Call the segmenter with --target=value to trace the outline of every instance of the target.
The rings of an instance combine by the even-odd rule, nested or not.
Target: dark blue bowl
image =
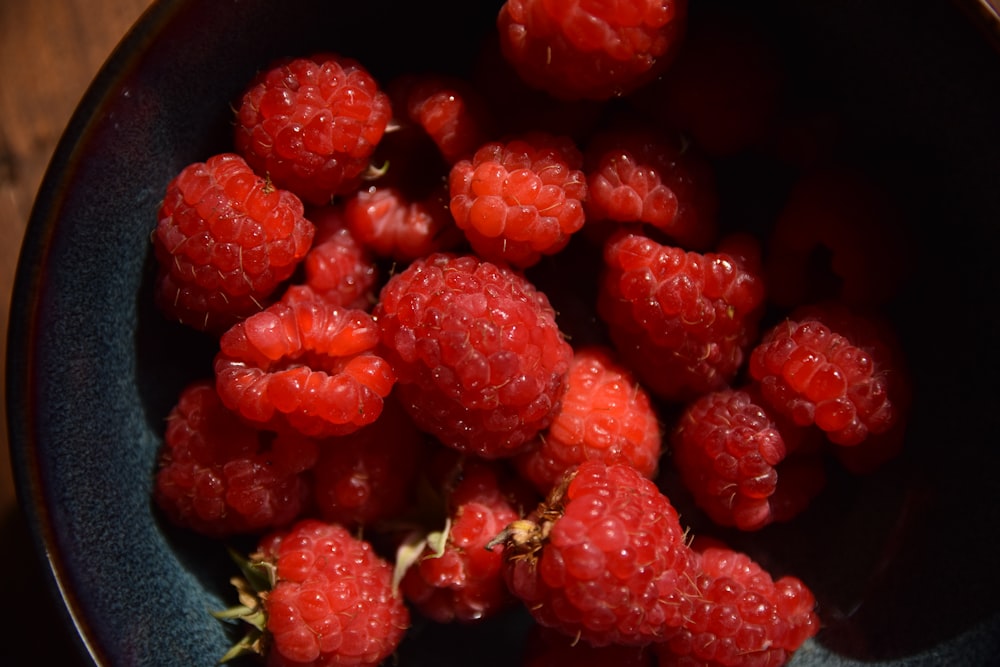
[[[233,567],[219,544],[177,532],[162,522],[150,503],[152,474],[165,416],[187,380],[210,372],[211,348],[201,336],[165,322],[152,307],[150,237],[160,196],[168,180],[185,165],[230,147],[231,104],[256,70],[275,57],[328,48],[357,57],[382,79],[406,69],[463,72],[475,47],[491,29],[499,2],[396,3],[244,0],[240,2],[157,1],[126,36],[92,84],[62,138],[39,193],[23,246],[12,305],[7,378],[11,448],[19,496],[55,594],[78,635],[82,658],[100,665],[213,665],[233,639],[207,612],[233,603],[228,581]],[[913,365],[918,392],[904,460],[817,503],[810,531],[783,525],[758,536],[747,547],[807,580],[821,598],[825,627],[795,658],[794,665],[996,665],[1000,651],[1000,576],[996,490],[1000,461],[996,446],[1000,283],[991,242],[1000,213],[1000,60],[987,39],[950,2],[804,3],[780,0],[761,8],[796,59],[857,129],[858,158],[880,166],[886,181],[908,203],[918,241],[917,275],[893,308]],[[400,665],[517,664],[518,617],[459,632],[421,624],[400,651]]]

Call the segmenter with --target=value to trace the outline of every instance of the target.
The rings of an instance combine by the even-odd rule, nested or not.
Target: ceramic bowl
[[[20,498],[52,588],[78,638],[81,659],[101,665],[213,665],[233,639],[207,612],[231,604],[231,562],[217,545],[165,526],[151,504],[151,481],[165,416],[185,381],[205,370],[212,350],[199,335],[166,323],[152,306],[150,233],[164,185],[184,166],[230,146],[231,104],[256,70],[275,57],[327,48],[356,56],[380,79],[408,70],[434,69],[462,74],[492,24],[499,2],[438,1],[428,3],[166,0],[155,3],[121,42],[88,91],[63,136],[41,188],[24,241],[12,307],[7,381],[12,453]],[[812,88],[827,97],[853,130],[843,141],[860,163],[874,167],[906,205],[914,232],[916,273],[891,307],[914,370],[915,404],[904,455],[898,463],[831,493],[816,504],[809,531],[783,525],[754,537],[757,552],[806,579],[820,598],[824,627],[795,657],[794,665],[986,665],[1000,656],[1000,568],[997,432],[1000,366],[1000,284],[992,241],[1000,214],[1000,60],[988,37],[950,2],[802,2],[780,0],[757,7]],[[515,618],[460,631],[420,624],[400,649],[399,665],[516,665],[523,625]]]

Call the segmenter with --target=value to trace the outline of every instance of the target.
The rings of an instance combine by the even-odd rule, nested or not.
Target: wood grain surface
[[[1,0],[0,5],[0,328],[5,350],[11,290],[23,233],[40,183],[61,134],[91,80],[122,37],[149,5],[149,0]],[[7,443],[5,386],[0,385],[0,573],[0,596],[8,605],[0,636],[0,665],[15,667],[32,664],[81,664],[57,615],[55,605],[44,589],[41,567],[28,542],[27,531],[17,507]],[[6,376],[6,354],[0,356],[0,375]]]

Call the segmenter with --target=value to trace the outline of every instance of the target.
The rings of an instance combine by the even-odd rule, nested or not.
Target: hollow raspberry
[[[159,209],[153,244],[158,266],[158,276],[155,296],[158,307],[169,317],[197,329],[219,334],[246,316],[260,311],[283,282],[288,279],[305,256],[313,241],[314,225],[304,217],[304,205],[294,193],[273,187],[268,181],[256,175],[241,157],[232,153],[223,153],[185,167],[168,184]]]
[[[346,665],[375,667],[395,652],[410,624],[409,612],[402,598],[393,590],[391,565],[377,554],[370,543],[356,537],[341,525],[305,517],[285,530],[273,532],[262,538],[244,571],[263,572],[264,585],[260,591],[243,582],[239,584],[243,606],[232,613],[216,614],[221,618],[240,618],[252,624],[259,640],[245,642],[224,659],[248,650],[266,653],[267,665],[279,667]]]
[[[437,254],[414,262],[388,279],[373,312],[381,333],[382,352],[398,376],[397,390],[402,403],[417,425],[453,448],[488,458],[510,456],[525,448],[533,437],[550,423],[564,392],[566,375],[572,358],[572,348],[563,338],[546,297],[520,274],[472,255]]]
[[[463,230],[473,249],[485,259],[495,262],[505,262],[521,268],[537,263],[542,256],[560,251],[585,222],[584,202],[587,197],[586,178],[582,170],[583,158],[575,143],[567,137],[540,132],[530,132],[505,141],[490,142],[480,147],[470,159],[460,160],[452,166],[449,177],[450,209],[458,227]]]
[[[308,203],[322,205],[329,203],[333,196],[356,188],[375,148],[381,140],[392,114],[391,102],[368,71],[353,59],[334,53],[319,53],[309,57],[284,58],[271,64],[252,80],[241,97],[237,111],[234,141],[237,150],[258,173],[269,178],[278,186],[292,191]]]
[[[762,397],[777,411],[800,425],[816,424],[834,444],[849,446],[861,444],[869,435],[888,432],[899,421],[905,419],[910,399],[909,381],[901,350],[890,325],[870,314],[850,311],[842,304],[830,301],[797,308],[790,316],[767,331],[750,355],[749,370],[751,377],[760,385]]]
[[[154,487],[154,501],[167,518],[175,524],[203,535],[218,537],[255,533],[280,527],[290,523],[308,507],[311,486],[305,473],[315,464],[318,450],[315,441],[303,436],[268,433],[249,425],[223,405],[211,380],[195,380],[185,387],[168,415],[164,441],[158,456]]]
[[[684,408],[671,434],[672,458],[684,484],[691,492],[697,504],[719,525],[736,527],[741,530],[756,530],[777,521],[787,521],[802,512],[823,487],[825,478],[820,459],[789,456],[793,448],[786,446],[784,435],[788,428],[802,428],[785,422],[780,426],[749,390],[724,388],[703,395]]]
[[[422,462],[428,448],[425,438],[391,394],[386,397],[382,412],[374,422],[350,434],[323,439],[318,442],[319,454],[312,473],[314,502],[319,517],[327,521],[336,522],[351,528],[378,528],[379,524],[399,518],[413,504]]]
[[[680,629],[690,608],[697,571],[675,508],[653,483],[629,465],[588,461],[579,464],[529,518],[512,523],[497,539],[504,544],[505,575],[510,588],[540,624],[599,647],[615,644],[638,646],[664,641]]]
[[[693,544],[699,567],[698,585],[699,595],[682,631],[665,642],[654,647],[663,667],[696,664],[712,667],[777,666],[784,665],[806,640],[815,635],[819,628],[819,620],[815,612],[815,596],[800,579],[786,575],[776,580],[749,556],[712,541],[703,547],[697,537]]]
[[[609,4],[573,0],[557,3],[540,0],[508,0],[501,8],[497,21],[502,50],[506,58],[528,84],[558,98],[604,100],[628,93],[662,73],[674,57],[686,24],[686,0],[631,0]]]
[[[466,459],[460,461],[450,475],[444,492],[447,515],[444,530],[434,532],[407,548],[411,550],[413,562],[407,567],[400,583],[400,590],[408,601],[425,616],[439,623],[453,622],[472,623],[491,618],[515,605],[516,600],[507,588],[502,572],[502,554],[496,546],[488,549],[486,544],[509,524],[521,517],[526,503],[536,504],[537,498],[503,462]]]
[[[757,242],[752,237],[742,235],[726,237],[715,252],[699,253],[661,244],[646,235],[625,230],[613,236],[605,246],[605,269],[598,296],[598,313],[605,322],[621,359],[654,394],[667,401],[688,401],[704,393],[726,386],[741,368],[746,354],[756,337],[765,294],[760,272]]]
[[[585,460],[596,459],[609,463],[628,463],[646,477],[653,478],[657,471],[662,447],[658,415],[646,392],[626,369],[619,364],[612,350],[602,346],[588,346],[576,350],[567,378],[567,388],[558,411],[549,427],[540,434],[534,447],[514,458],[517,469],[543,493],[548,493],[568,470]]]
[[[677,245],[689,250],[706,250],[715,242],[717,229],[718,195],[712,166],[696,147],[683,144],[679,135],[673,136],[647,125],[620,123],[594,136],[585,148],[585,168],[588,184],[588,196],[586,207],[589,225],[599,221],[636,222],[648,224],[662,231]]]
[[[220,349],[214,361],[217,388],[223,403],[253,423],[276,429],[289,427],[315,437],[347,434],[375,421],[383,409],[383,400],[394,386],[395,376],[388,362],[373,352],[379,340],[378,326],[366,312],[354,309],[342,309],[317,300],[279,302],[237,324],[220,337]]]

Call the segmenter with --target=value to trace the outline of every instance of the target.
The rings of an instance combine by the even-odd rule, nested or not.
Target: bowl
[[[234,639],[208,612],[232,605],[232,564],[217,543],[168,526],[151,503],[152,479],[167,413],[186,381],[208,370],[213,348],[203,335],[166,321],[152,304],[154,261],[149,240],[165,185],[184,166],[230,148],[233,102],[253,75],[273,58],[329,49],[356,57],[380,80],[407,71],[434,70],[463,75],[493,27],[499,2],[368,3],[246,0],[236,3],[160,0],[127,33],[92,84],[63,135],[39,192],[23,244],[12,303],[7,372],[11,449],[18,491],[50,588],[77,640],[81,660],[101,665],[213,665]],[[904,452],[892,465],[834,488],[815,503],[808,530],[791,523],[732,538],[772,565],[797,573],[816,590],[824,628],[793,657],[794,665],[993,665],[1000,649],[1000,553],[995,488],[999,459],[994,438],[998,398],[998,278],[991,241],[1000,210],[1000,61],[989,37],[950,2],[800,3],[783,0],[756,7],[808,90],[824,98],[852,131],[839,140],[904,203],[914,240],[914,274],[887,310],[896,323],[912,367],[915,396]],[[516,616],[461,630],[418,622],[399,650],[398,665],[517,664],[525,628],[524,617]]]

